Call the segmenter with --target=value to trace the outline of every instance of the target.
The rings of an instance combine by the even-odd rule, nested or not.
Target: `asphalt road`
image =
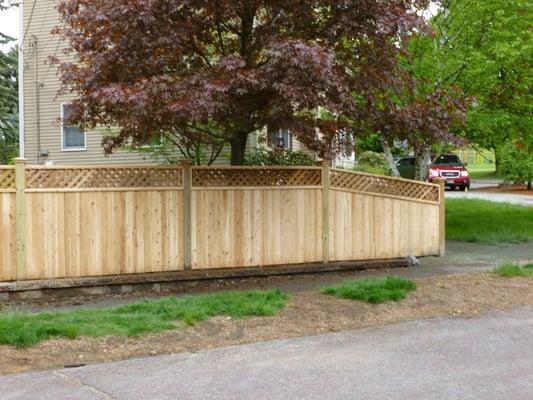
[[[474,319],[441,319],[411,322],[387,327],[268,342],[199,352],[132,360],[73,369],[0,377],[0,399],[77,399],[129,399],[348,399],[533,399],[533,307],[525,307],[511,312],[490,314]]]

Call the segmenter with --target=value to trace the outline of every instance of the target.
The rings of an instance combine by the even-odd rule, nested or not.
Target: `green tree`
[[[533,172],[533,134],[530,134],[529,137],[521,137],[511,142],[506,143],[500,147],[501,159],[501,172],[505,179],[512,182],[527,182],[527,189],[532,190]]]
[[[16,48],[13,48],[6,53],[0,51],[0,164],[8,164],[12,158],[17,156],[18,150],[18,86],[17,79],[18,53]],[[5,44],[10,39],[6,37],[0,40],[0,44]]]
[[[495,151],[499,164],[501,147],[509,141],[513,141],[531,130],[533,115],[533,32],[531,24],[533,17],[533,2],[529,0],[444,0],[440,12],[431,20],[436,35],[424,44],[425,48],[421,62],[424,71],[434,77],[439,86],[444,87],[456,85],[467,95],[475,99],[468,115],[468,123],[463,132],[464,136],[473,143]]]
[[[0,51],[0,164],[5,164],[9,163],[11,159],[17,155],[18,151],[18,83],[17,79],[18,61],[18,52],[16,48],[13,48],[6,53]],[[13,41],[14,39],[0,32],[0,46],[1,46]],[[0,12],[7,8],[7,6],[4,1],[0,0]]]

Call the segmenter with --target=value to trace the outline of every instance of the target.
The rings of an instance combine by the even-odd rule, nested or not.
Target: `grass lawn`
[[[59,337],[75,338],[82,335],[97,337],[110,335],[119,336],[137,336],[147,333],[176,329],[178,320],[190,325],[198,321],[204,320],[217,315],[227,315],[237,319],[253,316],[273,316],[287,304],[288,296],[278,290],[264,291],[224,292],[212,294],[180,297],[168,297],[156,300],[143,300],[119,307],[103,309],[83,309],[67,312],[39,313],[33,314],[23,313],[0,314],[0,343],[26,347],[52,337]]]
[[[501,179],[501,177],[496,174],[495,165],[493,164],[470,164],[466,167],[472,179]]]
[[[520,265],[513,263],[506,263],[508,264],[503,264],[497,267],[493,272],[499,276],[508,278],[511,277],[533,277],[533,264]]]
[[[524,242],[533,241],[533,208],[528,207],[481,200],[461,199],[446,199],[446,238],[450,240],[485,243],[490,244]]]
[[[416,284],[410,280],[399,277],[390,276],[382,278],[369,278],[357,280],[349,280],[337,285],[325,287],[321,289],[321,293],[338,297],[344,299],[352,299],[361,300],[370,303],[382,303],[388,301],[398,301],[404,299],[408,293],[416,289]]]

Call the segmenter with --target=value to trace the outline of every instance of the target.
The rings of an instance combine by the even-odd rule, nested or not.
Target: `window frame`
[[[284,151],[293,151],[293,136],[291,131],[287,129],[281,129],[273,133],[268,132],[267,142],[268,146],[273,149],[280,149]],[[277,141],[282,143],[282,147],[273,142]],[[287,143],[285,143],[284,136],[287,140]]]
[[[65,133],[64,129],[70,126],[64,124],[64,107],[69,105],[72,103],[60,103],[61,125],[60,134],[61,132],[61,152],[76,152],[87,151],[87,136],[85,130],[80,127],[80,131],[83,133],[84,139],[84,146],[72,147],[65,147]]]

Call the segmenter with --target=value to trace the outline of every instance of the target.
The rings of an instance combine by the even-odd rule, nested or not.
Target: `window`
[[[462,165],[461,161],[457,155],[441,155],[439,156],[438,156],[434,163],[436,165],[449,165],[458,166]]]
[[[404,157],[399,160],[397,164],[399,166],[414,166],[415,164],[415,158],[413,157]]]
[[[68,125],[63,122],[69,118],[71,105],[69,104],[61,104],[61,113],[62,147],[62,151],[77,151],[86,150],[86,136],[84,131],[79,126],[73,125]]]
[[[268,145],[275,149],[292,150],[292,135],[288,130],[284,129],[276,132],[270,133],[268,137]]]

